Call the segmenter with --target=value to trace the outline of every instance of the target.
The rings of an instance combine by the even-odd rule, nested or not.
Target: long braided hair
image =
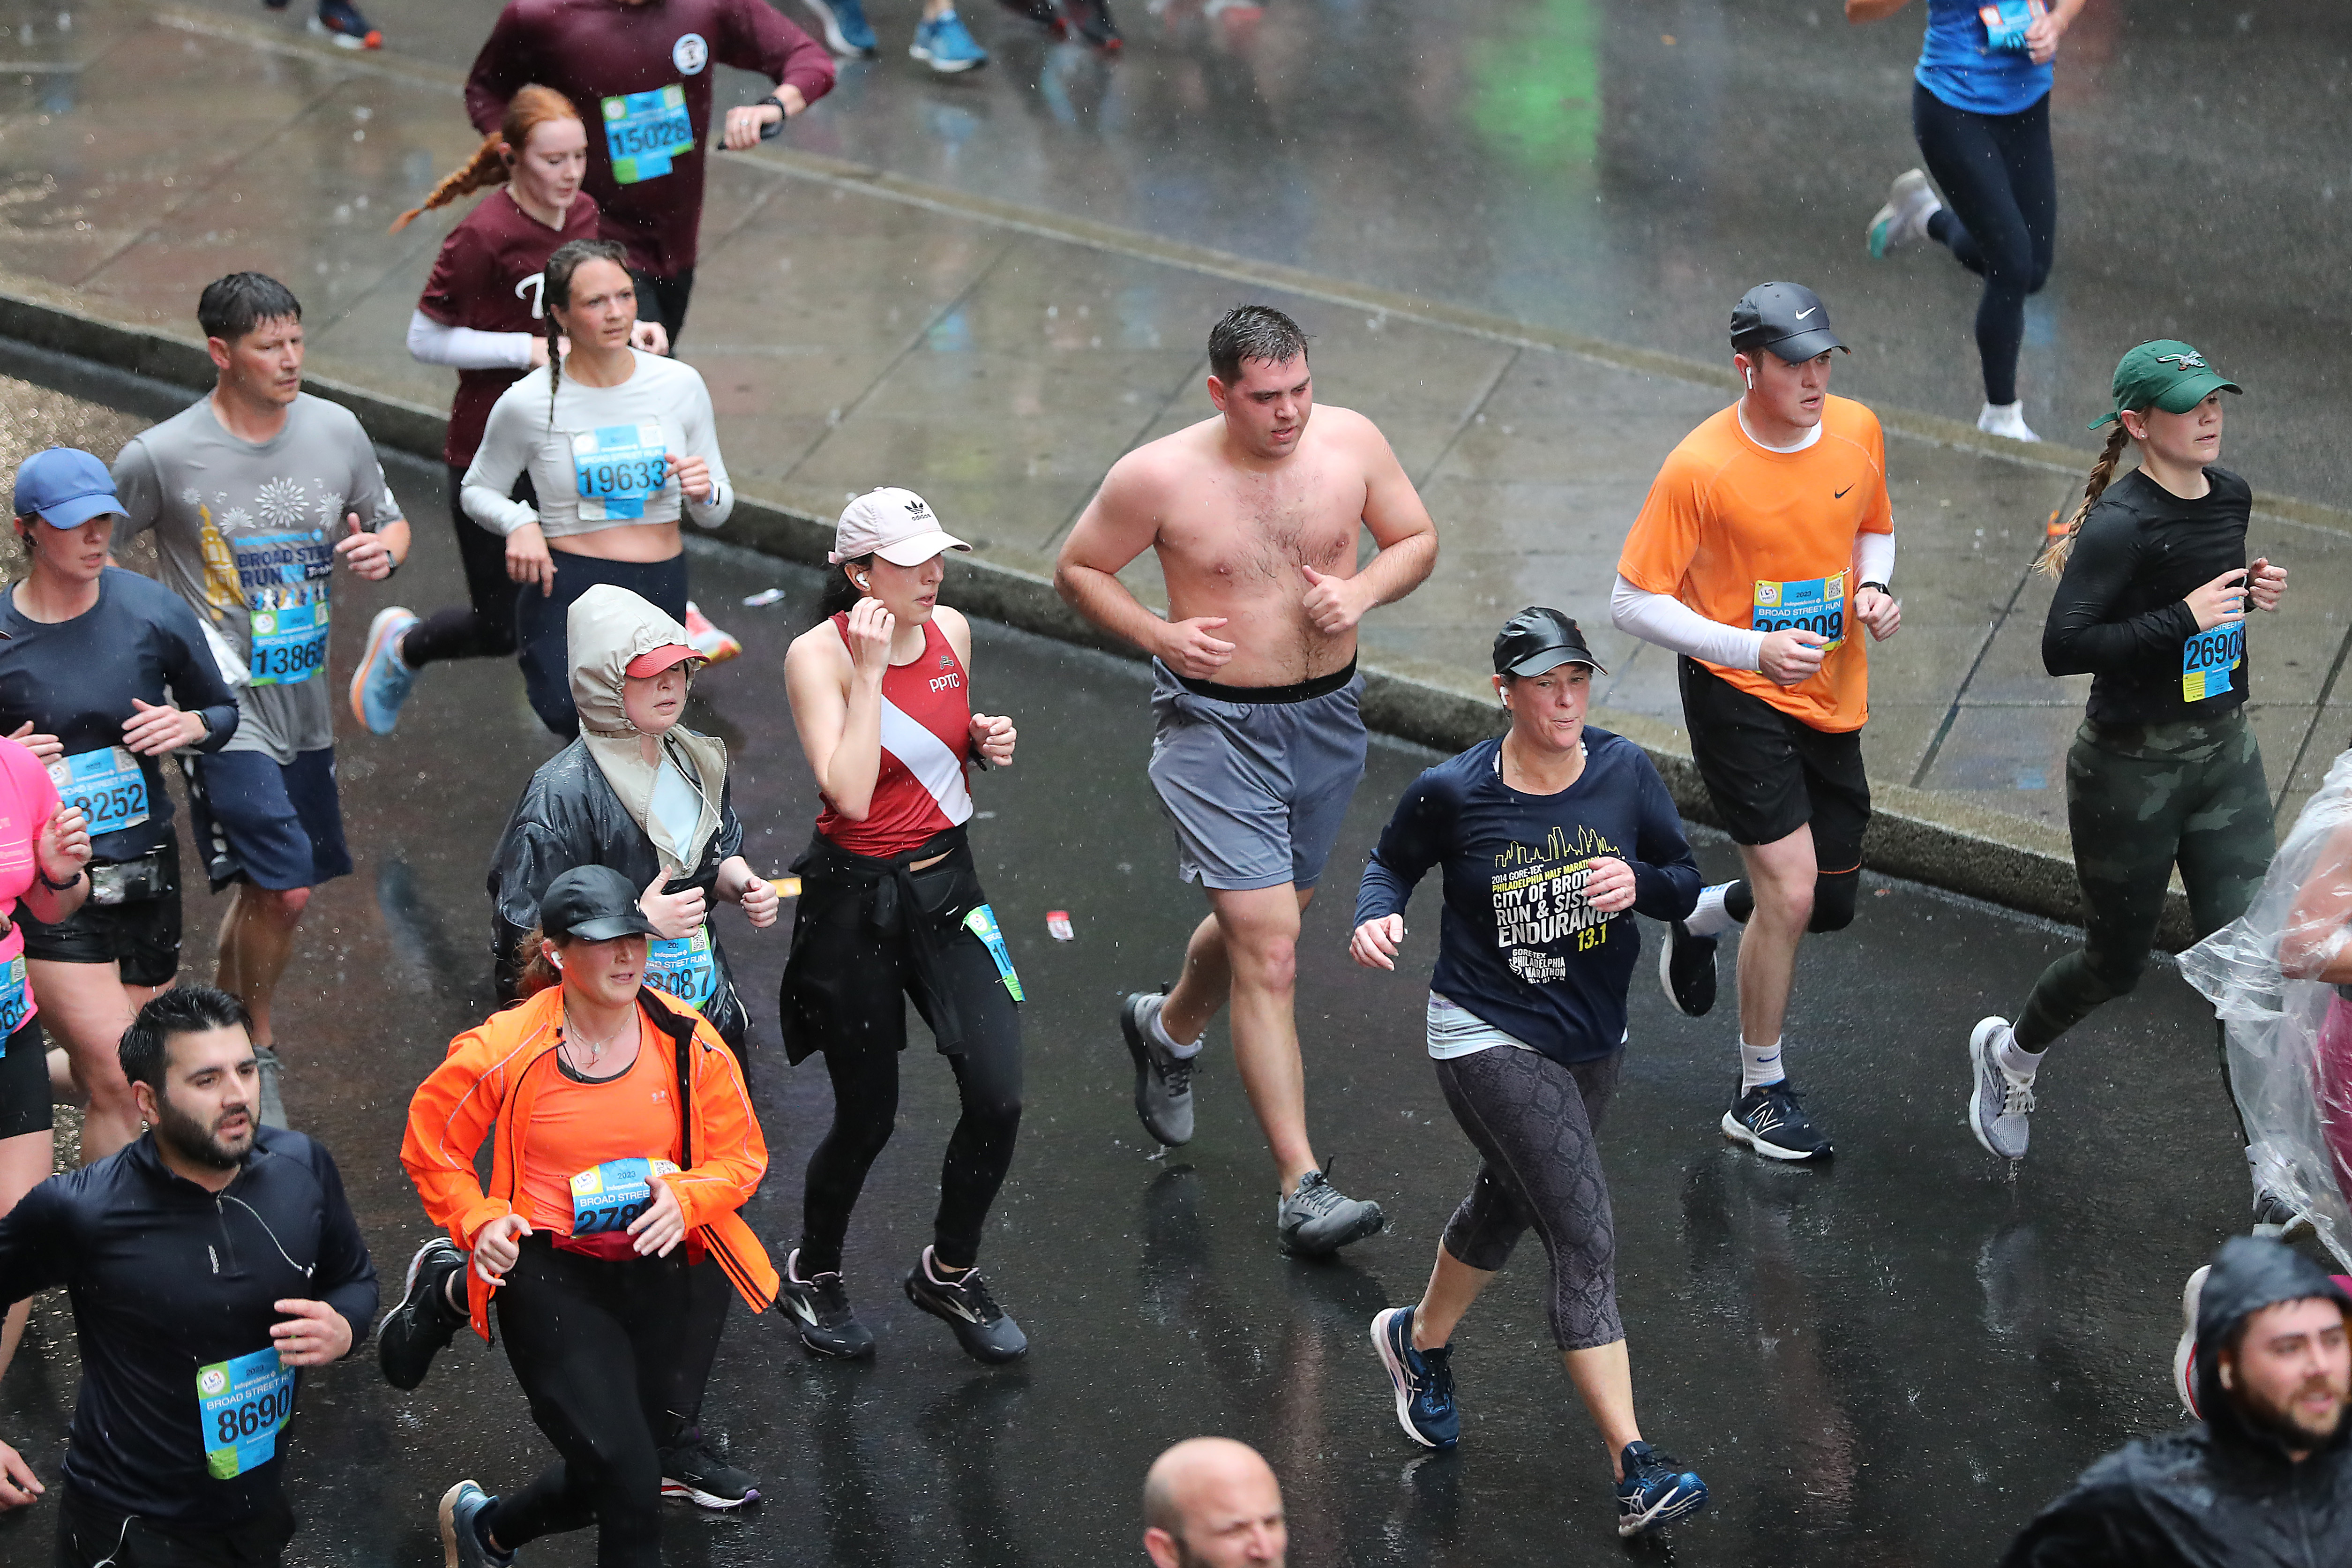
[[[562,371],[561,343],[562,332],[556,317],[557,309],[569,309],[572,278],[581,266],[602,259],[625,268],[626,249],[618,242],[602,238],[584,238],[567,242],[552,251],[543,271],[542,298],[544,329],[548,337],[550,384],[549,428],[551,432]]]
[[[513,171],[511,160],[521,157],[530,135],[541,124],[565,120],[583,121],[579,111],[567,97],[551,88],[530,83],[518,89],[507,105],[499,131],[487,137],[468,162],[438,182],[418,206],[398,216],[387,232],[398,233],[424,212],[439,208],[479,190],[508,183]]]
[[[2084,520],[2112,481],[2120,458],[2131,437],[2118,419],[2087,477],[2083,500],[2073,513],[2063,533],[2049,542],[2036,563],[2037,569],[2053,580],[2061,577]]]

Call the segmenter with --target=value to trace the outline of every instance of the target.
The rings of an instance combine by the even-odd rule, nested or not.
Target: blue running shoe
[[[373,734],[381,736],[394,732],[400,710],[413,689],[416,672],[401,658],[398,645],[408,630],[420,624],[420,618],[403,606],[391,606],[378,613],[371,625],[365,650],[352,678],[348,691],[352,714]]]
[[[1424,1446],[1444,1450],[1458,1444],[1459,1420],[1450,1367],[1450,1346],[1417,1351],[1412,1347],[1412,1308],[1388,1309],[1375,1315],[1370,1326],[1370,1335],[1395,1391],[1397,1419],[1408,1436]]]
[[[927,64],[939,74],[957,74],[987,64],[989,56],[969,32],[958,13],[951,9],[919,25],[909,50],[913,58]]]
[[[309,26],[311,31],[324,35],[337,47],[355,50],[374,50],[382,47],[383,37],[381,31],[371,25],[351,0],[320,0],[316,13]]]
[[[834,53],[844,58],[870,58],[877,53],[877,40],[864,14],[861,0],[803,0],[818,20],[826,44]]]
[[[1701,1478],[1667,1455],[1639,1440],[1626,1446],[1620,1458],[1624,1479],[1616,1485],[1615,1493],[1619,1510],[1618,1532],[1622,1539],[1667,1526],[1702,1510],[1709,1494]]]
[[[516,1550],[492,1552],[478,1529],[478,1516],[497,1499],[484,1493],[476,1482],[467,1479],[449,1488],[439,1503],[438,1517],[446,1568],[506,1568],[516,1560]]]

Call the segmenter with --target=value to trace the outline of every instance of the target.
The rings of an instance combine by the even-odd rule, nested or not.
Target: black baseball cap
[[[564,936],[598,942],[634,933],[654,937],[659,933],[637,906],[638,890],[620,871],[606,866],[591,865],[573,868],[556,878],[540,901],[540,925],[547,937]]]
[[[1592,655],[1575,620],[1554,609],[1531,605],[1512,617],[1496,637],[1493,647],[1495,672],[1525,678],[1540,675],[1564,663],[1581,663],[1604,675],[1607,669]]]
[[[1826,308],[1817,295],[1802,285],[1774,280],[1753,287],[1735,304],[1730,320],[1730,342],[1736,351],[1750,353],[1765,349],[1790,363],[1803,363],[1832,349],[1851,353],[1831,329]]]

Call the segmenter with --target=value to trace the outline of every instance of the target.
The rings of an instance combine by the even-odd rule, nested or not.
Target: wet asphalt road
[[[881,1350],[870,1366],[813,1363],[773,1321],[734,1318],[704,1418],[734,1458],[763,1478],[765,1503],[734,1518],[672,1509],[665,1560],[674,1564],[1066,1564],[1139,1562],[1137,1488],[1151,1456],[1183,1435],[1223,1431],[1262,1447],[1285,1481],[1297,1564],[1606,1562],[1617,1558],[1603,1458],[1548,1342],[1532,1239],[1455,1341],[1465,1436],[1457,1454],[1429,1457],[1402,1438],[1364,1328],[1378,1308],[1415,1299],[1437,1234],[1475,1164],[1443,1105],[1419,1039],[1436,896],[1424,889],[1400,974],[1358,972],[1343,953],[1356,867],[1425,752],[1379,743],[1302,944],[1300,995],[1315,1132],[1341,1187],[1383,1204],[1391,1228],[1328,1265],[1285,1259],[1272,1243],[1272,1180],[1218,1026],[1204,1060],[1196,1142],[1162,1158],[1138,1129],[1112,1012],[1119,992],[1167,978],[1202,899],[1174,881],[1172,842],[1142,776],[1150,727],[1142,668],[983,625],[976,629],[976,700],[1021,724],[1019,765],[977,781],[979,864],[1027,985],[1028,1102],[1022,1147],[982,1262],[1035,1348],[1016,1368],[982,1370],[896,1289],[923,1242],[953,1100],[950,1072],[924,1045],[908,1050],[899,1134],[877,1167],[850,1237],[846,1271]],[[2095,1454],[2179,1418],[2166,1387],[2180,1279],[2242,1218],[2245,1184],[2200,1009],[2167,969],[2068,1039],[2046,1071],[2033,1159],[2012,1184],[1960,1125],[1966,1031],[1983,1011],[2011,1007],[2066,934],[1984,906],[1873,878],[1853,931],[1808,944],[1789,1040],[1791,1067],[1841,1150],[1833,1169],[1780,1169],[1732,1152],[1715,1129],[1735,1070],[1730,1015],[1683,1021],[1645,979],[1635,990],[1629,1068],[1603,1141],[1622,1248],[1620,1286],[1645,1435],[1702,1469],[1717,1499],[1709,1513],[1632,1555],[1685,1563],[1979,1563]],[[391,740],[344,729],[339,754],[357,872],[318,894],[280,999],[289,1114],[336,1153],[381,1271],[393,1288],[425,1226],[395,1158],[407,1095],[456,1034],[490,1007],[484,866],[512,798],[551,748],[508,663],[433,668]],[[550,1458],[500,1354],[466,1338],[407,1395],[382,1384],[369,1353],[306,1383],[288,1478],[303,1526],[291,1560],[349,1566],[437,1563],[432,1503],[457,1477],[511,1487]],[[815,574],[736,552],[695,557],[696,597],[746,643],[745,658],[702,679],[692,722],[727,739],[754,866],[780,871],[806,842],[816,802],[780,695],[782,647],[814,616]],[[796,1231],[802,1167],[829,1113],[822,1068],[785,1067],[772,1025],[785,930],[754,934],[730,911],[718,918],[756,1019],[754,1087],[773,1161],[749,1217],[779,1250]],[[52,1295],[0,1394],[0,1429],[54,1479],[76,1377],[63,1298]],[[390,460],[422,547],[393,587],[422,610],[459,594],[437,468]],[[336,679],[391,589],[338,590]],[[54,1504],[0,1525],[0,1562],[45,1563]],[[533,1545],[534,1565],[592,1563],[586,1533]],[[190,897],[191,975],[219,903]],[[133,386],[77,382],[152,416]],[[1070,910],[1075,941],[1048,938],[1046,910]],[[1712,837],[1700,850],[1711,876],[1733,863]],[[741,596],[774,584],[783,602],[747,610]]]

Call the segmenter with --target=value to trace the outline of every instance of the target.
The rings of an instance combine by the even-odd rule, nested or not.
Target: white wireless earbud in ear
[[[858,585],[861,591],[870,591],[870,578],[861,577],[858,581]]]
[[[1755,373],[1752,367],[1746,371],[1746,384],[1749,389],[1753,389],[1755,385]]]

